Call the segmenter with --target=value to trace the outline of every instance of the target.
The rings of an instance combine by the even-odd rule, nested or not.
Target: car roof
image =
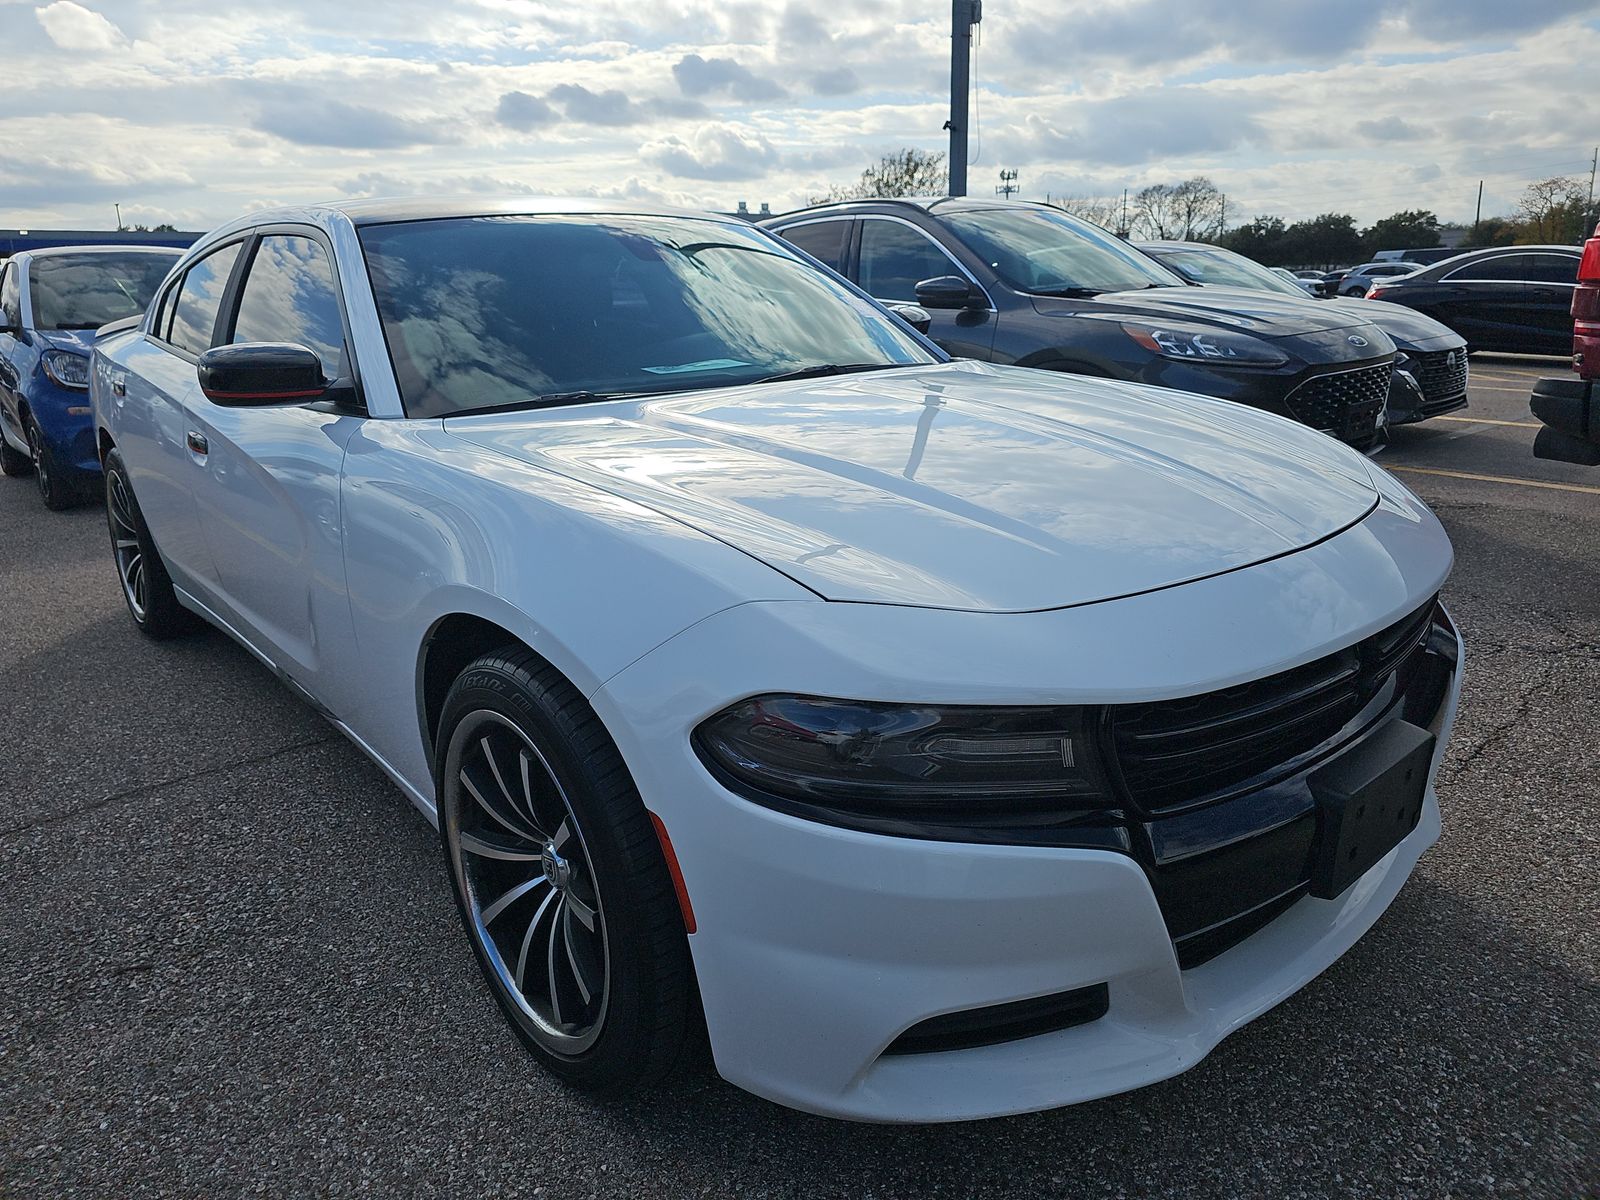
[[[356,226],[404,221],[487,216],[628,214],[693,217],[745,224],[736,218],[710,212],[589,197],[518,196],[424,197],[373,198],[336,201],[288,209],[259,211],[249,214],[250,224],[263,224],[278,220],[304,219],[307,214],[341,213]]]
[[[761,224],[780,223],[802,215],[838,211],[845,213],[879,207],[899,208],[939,215],[950,212],[986,211],[1009,209],[1028,211],[1049,208],[1055,211],[1063,211],[1039,202],[965,197],[933,196],[916,197],[895,197],[861,198],[828,202],[806,206],[770,217]]]
[[[137,254],[156,254],[176,258],[185,253],[182,249],[170,247],[108,244],[110,245],[49,247],[19,251],[10,257],[14,259],[36,260],[40,259],[88,254],[132,253]]]

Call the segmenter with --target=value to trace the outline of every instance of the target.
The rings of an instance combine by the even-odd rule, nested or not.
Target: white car
[[[931,1122],[1034,1110],[1111,1094],[1173,1075],[1338,959],[1385,910],[1440,827],[1432,783],[1459,691],[1460,640],[1437,598],[1453,553],[1436,518],[1385,471],[1326,435],[1243,406],[1132,385],[947,359],[906,325],[781,241],[740,221],[617,206],[365,202],[252,214],[205,237],[176,267],[141,323],[97,342],[91,382],[118,574],[135,623],[159,639],[198,614],[236,637],[377,762],[440,829],[447,869],[488,987],[526,1047],[560,1076],[602,1090],[653,1082],[701,1035],[727,1080],[789,1106],[846,1118]]]

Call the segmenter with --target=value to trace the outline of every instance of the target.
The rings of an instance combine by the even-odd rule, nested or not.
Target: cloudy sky
[[[943,148],[949,47],[949,0],[270,0],[0,0],[0,226],[110,226],[117,201],[125,220],[202,229],[254,206],[335,197],[416,193],[531,192],[648,199],[729,210],[741,198],[780,211],[857,174],[875,156],[901,146]],[[1121,194],[1121,189],[1206,172],[1234,197],[1229,216],[1351,211],[1363,222],[1412,205],[1470,221],[1479,178],[1486,180],[1485,213],[1508,210],[1529,178],[1586,174],[1599,133],[1592,67],[1600,58],[1600,0],[988,0],[974,67],[977,85],[971,192],[989,193],[1002,166],[1019,170],[1025,198]]]

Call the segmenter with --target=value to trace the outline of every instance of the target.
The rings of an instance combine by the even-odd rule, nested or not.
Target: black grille
[[[1468,385],[1468,362],[1465,348],[1446,351],[1412,353],[1413,373],[1424,393],[1424,412],[1454,406],[1465,396]]]
[[[1240,784],[1263,785],[1265,775],[1291,773],[1338,735],[1427,637],[1436,605],[1434,601],[1353,647],[1289,671],[1227,689],[1182,699],[1110,709],[1110,726],[1117,764],[1130,798],[1147,812],[1175,807],[1223,794]]]
[[[1287,400],[1289,410],[1297,420],[1351,443],[1363,445],[1376,438],[1379,418],[1387,397],[1390,380],[1390,367],[1387,363],[1323,375],[1308,380],[1291,392]]]

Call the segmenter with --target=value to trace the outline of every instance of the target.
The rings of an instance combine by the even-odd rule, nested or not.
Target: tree
[[[1285,262],[1293,265],[1330,267],[1339,264],[1350,264],[1360,257],[1361,240],[1353,217],[1347,214],[1327,213],[1306,221],[1295,222],[1286,229],[1281,250]]]
[[[1441,243],[1438,218],[1433,212],[1425,210],[1404,210],[1376,222],[1362,234],[1361,253],[1369,259],[1380,250],[1436,247]]]
[[[1274,265],[1285,260],[1284,246],[1287,228],[1281,217],[1261,215],[1221,235],[1218,243],[1265,265]]]
[[[1140,189],[1134,197],[1134,216],[1132,222],[1133,230],[1144,237],[1159,240],[1165,240],[1174,237],[1180,222],[1177,210],[1176,186],[1168,184],[1153,184]]]
[[[1586,190],[1576,178],[1556,176],[1528,184],[1518,204],[1518,210],[1523,218],[1522,243],[1533,244],[1575,243],[1583,240]]]
[[[1127,231],[1120,228],[1121,222],[1121,202],[1119,198],[1105,197],[1056,196],[1047,194],[1045,202],[1072,215],[1091,222],[1109,230],[1125,235]]]
[[[1461,243],[1461,249],[1483,248],[1514,245],[1521,229],[1518,223],[1507,217],[1490,217],[1482,219],[1472,226]]]
[[[1195,176],[1176,185],[1171,193],[1174,213],[1181,224],[1182,240],[1194,240],[1214,237],[1221,233],[1228,198],[1205,176]]]
[[[856,184],[833,187],[825,196],[809,198],[808,203],[881,197],[932,196],[945,194],[949,185],[944,152],[930,152],[912,148],[905,148],[883,156],[879,161],[865,169]]]

